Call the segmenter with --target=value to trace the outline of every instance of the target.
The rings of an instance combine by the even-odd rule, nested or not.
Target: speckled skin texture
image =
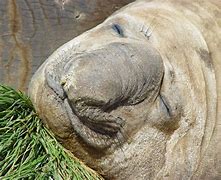
[[[164,1],[157,0],[149,1],[142,0],[133,3],[121,9],[108,18],[101,24],[63,45],[50,56],[35,74],[30,84],[29,93],[36,109],[41,118],[63,143],[65,147],[69,149],[78,157],[91,167],[95,169],[108,179],[221,179],[221,131],[220,126],[221,118],[221,76],[220,72],[221,66],[221,4],[219,0],[205,1],[172,0]]]

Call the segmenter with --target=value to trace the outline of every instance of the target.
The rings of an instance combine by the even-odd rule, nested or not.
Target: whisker
[[[118,142],[116,142],[119,148],[123,154],[124,158],[126,157],[126,156],[123,149],[123,141],[121,140],[122,138],[118,136],[121,135],[122,135],[120,131],[119,135],[118,133],[116,137],[117,141]]]

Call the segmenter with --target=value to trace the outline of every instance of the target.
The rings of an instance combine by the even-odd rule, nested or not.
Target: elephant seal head
[[[205,133],[205,124],[212,127],[207,121],[207,117],[214,118],[215,101],[216,97],[215,82],[213,67],[206,44],[201,32],[188,20],[182,16],[180,11],[161,4],[148,3],[144,0],[130,5],[111,16],[101,24],[65,44],[53,53],[39,69],[33,77],[28,90],[36,110],[46,125],[51,129],[67,148],[91,167],[95,169],[109,179],[117,178],[146,179],[168,177],[188,177],[195,172],[199,159],[199,155],[202,151],[201,146],[206,147],[206,142],[209,137]],[[208,91],[214,95],[209,100],[205,95]]]

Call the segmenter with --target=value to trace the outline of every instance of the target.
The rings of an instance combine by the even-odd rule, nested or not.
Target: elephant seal
[[[34,75],[30,84],[29,93],[36,110],[44,122],[57,136],[65,146],[88,165],[96,170],[108,179],[221,179],[221,173],[221,77],[221,3],[217,0],[206,1],[170,0],[165,1],[155,0],[150,1],[141,0],[128,5],[115,13],[98,26],[86,32],[63,45],[50,56]]]

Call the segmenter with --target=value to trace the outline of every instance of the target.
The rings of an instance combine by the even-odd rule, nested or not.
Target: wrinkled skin
[[[29,92],[37,111],[43,120],[52,130],[68,149],[90,166],[98,171],[105,177],[111,179],[221,179],[221,131],[220,127],[221,119],[221,76],[220,72],[221,66],[221,4],[218,0],[194,2],[185,0],[180,1],[170,0],[165,2],[156,1],[139,1],[131,4],[112,15],[101,24],[77,37],[62,46],[52,54],[36,73],[31,81]]]
[[[100,23],[112,13],[121,7],[133,1],[131,0],[51,0],[1,0],[0,3],[0,82],[10,85],[21,90],[27,90],[28,83],[30,78],[37,69],[52,52],[61,45],[89,29]]]

